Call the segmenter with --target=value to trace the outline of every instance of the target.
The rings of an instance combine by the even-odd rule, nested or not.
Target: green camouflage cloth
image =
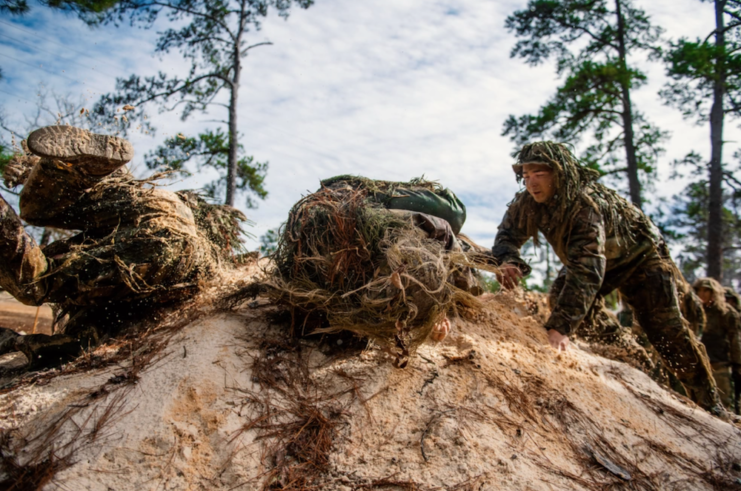
[[[741,374],[741,315],[726,302],[727,292],[716,280],[710,278],[703,278],[697,280],[693,286],[697,292],[701,287],[712,291],[712,301],[704,306],[707,322],[706,327],[701,339],[706,349],[720,393],[724,406],[731,411],[736,411],[734,379],[738,379]]]
[[[492,253],[499,262],[517,265],[523,274],[529,274],[530,269],[518,252],[526,241],[542,233],[564,265],[565,275],[558,287],[552,313],[545,327],[567,335],[575,331],[601,297],[617,289],[632,308],[636,318],[651,342],[697,402],[707,409],[715,407],[718,402],[715,385],[704,349],[691,332],[681,314],[678,287],[678,274],[659,231],[641,211],[612,190],[596,182],[598,174],[579,165],[565,146],[548,142],[541,142],[524,146],[514,171],[520,175],[522,163],[543,163],[553,168],[557,189],[555,196],[546,203],[539,204],[525,191],[520,192],[510,204],[499,227]]]
[[[21,348],[32,361],[42,352],[67,351],[74,354],[83,346],[94,345],[119,320],[143,311],[145,307],[190,297],[197,291],[199,282],[211,276],[216,265],[230,248],[224,243],[231,234],[220,232],[217,219],[230,218],[237,229],[244,216],[239,211],[207,204],[193,192],[174,193],[146,185],[152,182],[135,180],[123,166],[127,160],[112,158],[99,148],[93,148],[90,155],[74,155],[79,141],[131,147],[123,139],[89,133],[73,127],[48,127],[33,132],[48,138],[36,146],[57,152],[65,158],[25,155],[17,156],[5,181],[24,185],[20,195],[20,217],[0,195],[0,286],[26,305],[54,304],[59,312],[56,335],[52,338],[42,335],[20,337]],[[77,231],[69,238],[52,243],[42,249],[26,232],[20,218],[32,225]],[[204,213],[200,206],[213,207]]]

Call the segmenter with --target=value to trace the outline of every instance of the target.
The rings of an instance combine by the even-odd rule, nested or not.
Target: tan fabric
[[[735,392],[731,368],[729,364],[723,363],[714,363],[712,366],[714,379],[715,379],[721,400],[725,408],[731,412],[735,412]]]

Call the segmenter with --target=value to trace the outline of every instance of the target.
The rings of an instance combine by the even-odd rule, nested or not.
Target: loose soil
[[[108,490],[202,489],[441,490],[586,490],[609,489],[684,490],[741,489],[741,431],[660,387],[636,368],[591,354],[589,346],[579,345],[562,354],[549,348],[539,312],[533,315],[533,304],[520,295],[508,293],[486,296],[483,308],[453,319],[453,330],[443,343],[422,345],[405,370],[393,368],[393,356],[349,335],[288,339],[289,318],[261,297],[246,301],[227,312],[212,311],[170,333],[166,345],[132,376],[131,360],[81,371],[63,370],[56,376],[37,376],[0,392],[0,443],[5,467],[21,477],[25,469],[49,474],[43,489]],[[219,286],[247,281],[235,276]],[[257,267],[239,274],[257,275]],[[116,348],[99,347],[100,354]]]

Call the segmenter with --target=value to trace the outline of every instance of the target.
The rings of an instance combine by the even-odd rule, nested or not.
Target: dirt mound
[[[47,304],[40,307],[27,306],[19,302],[3,290],[0,294],[0,326],[17,331],[22,331],[29,334],[34,333],[34,324],[36,333],[51,334],[52,330],[53,314],[52,310]]]
[[[6,481],[46,489],[294,489],[359,490],[610,489],[685,490],[740,489],[741,432],[655,384],[649,377],[631,367],[595,356],[582,346],[560,355],[548,347],[541,319],[531,315],[527,304],[510,293],[487,297],[483,308],[453,320],[453,332],[442,344],[423,344],[404,371],[392,367],[392,356],[349,335],[286,339],[285,330],[290,321],[264,299],[249,301],[227,313],[215,313],[207,301],[195,320],[163,333],[156,330],[147,335],[161,344],[142,344],[123,359],[78,371],[68,367],[55,376],[38,374],[3,390],[0,399],[1,455]],[[115,348],[103,346],[90,356],[102,360]]]

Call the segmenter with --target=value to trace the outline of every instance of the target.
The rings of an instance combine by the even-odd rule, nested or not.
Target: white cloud
[[[375,178],[404,180],[423,174],[450,187],[468,203],[469,218],[464,231],[487,246],[491,243],[504,210],[517,188],[509,166],[512,144],[500,134],[505,116],[535,111],[554,92],[557,82],[552,65],[532,67],[508,57],[515,38],[503,28],[506,16],[527,3],[523,1],[484,2],[471,0],[377,0],[366,2],[319,0],[308,11],[294,10],[287,22],[274,16],[266,20],[261,31],[250,34],[253,41],[271,40],[275,45],[254,49],[245,60],[239,110],[241,142],[258,161],[271,161],[266,183],[270,197],[247,215],[257,222],[256,236],[284,221],[291,205],[303,194],[316,189],[320,179],[343,173],[360,174]],[[112,91],[115,78],[131,74],[183,73],[188,66],[176,53],[158,59],[152,56],[157,29],[111,28],[89,29],[76,19],[36,7],[20,29],[7,26],[8,18],[0,18],[0,41],[4,53],[30,63],[31,67],[0,58],[7,80],[0,88],[18,97],[4,97],[6,109],[18,115],[31,110],[39,81],[60,92]],[[662,161],[662,177],[667,175],[668,162],[694,148],[707,154],[707,129],[683,122],[678,112],[661,104],[656,94],[663,82],[663,67],[646,64],[653,82],[633,95],[636,105],[655,123],[674,132],[667,155]],[[660,0],[640,3],[671,36],[704,36],[713,22],[712,7],[693,0]],[[168,135],[180,132],[191,135],[214,124],[203,120],[226,118],[218,108],[206,116],[196,115],[185,123],[172,113],[154,115],[153,122],[160,129],[156,139],[140,136],[131,137],[140,157]],[[680,183],[660,186],[659,193],[667,195],[679,189]],[[214,176],[200,176],[177,186],[195,186]],[[728,124],[728,140],[738,139],[738,128]]]

